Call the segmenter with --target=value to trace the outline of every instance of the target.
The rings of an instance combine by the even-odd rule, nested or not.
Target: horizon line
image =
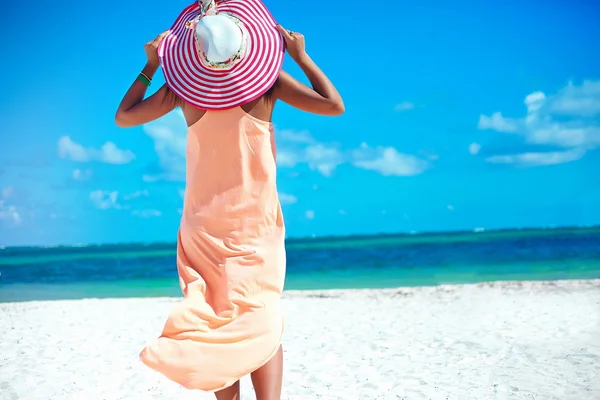
[[[535,226],[518,228],[514,227],[489,229],[480,227],[469,230],[449,230],[429,231],[391,232],[339,235],[321,235],[286,237],[284,241],[300,242],[318,240],[343,240],[364,238],[406,236],[427,236],[442,235],[479,234],[484,234],[514,231],[555,231],[575,229],[581,230],[586,229],[600,229],[600,224],[591,224],[587,225],[573,225],[537,227]],[[103,243],[97,242],[70,244],[42,245],[0,245],[0,250],[22,248],[57,248],[61,247],[68,248],[96,247],[127,246],[147,246],[178,243],[175,239],[174,241],[133,242],[109,242]]]

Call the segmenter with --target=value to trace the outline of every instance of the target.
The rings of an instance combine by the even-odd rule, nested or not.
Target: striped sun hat
[[[278,77],[282,64],[285,50],[283,38],[276,28],[276,23],[268,10],[260,0],[205,0],[196,2],[184,9],[159,47],[158,54],[167,84],[172,91],[185,101],[201,109],[210,110],[222,110],[242,105],[258,98],[270,89]]]

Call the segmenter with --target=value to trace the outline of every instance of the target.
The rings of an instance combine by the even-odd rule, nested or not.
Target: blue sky
[[[305,34],[308,51],[338,87],[346,103],[346,114],[336,118],[312,116],[278,103],[274,117],[279,155],[278,182],[289,236],[336,235],[363,233],[461,230],[465,229],[600,224],[600,54],[597,47],[599,5],[580,1],[523,2],[514,0],[493,4],[474,1],[451,2],[439,1],[363,3],[332,0],[303,10],[296,1],[265,1],[280,24]],[[0,245],[175,241],[182,203],[185,125],[178,112],[146,126],[128,129],[115,127],[113,117],[120,99],[145,62],[143,44],[168,27],[189,1],[101,2],[64,1],[50,5],[35,0],[25,3],[11,2],[2,12],[3,61],[0,65],[4,94],[1,99],[2,129],[0,140]],[[287,58],[283,68],[304,80],[294,63]],[[159,72],[152,89],[163,83]]]

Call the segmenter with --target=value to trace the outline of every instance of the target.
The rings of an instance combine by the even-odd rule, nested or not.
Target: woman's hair
[[[180,107],[183,105],[183,101],[176,93],[172,91],[170,87],[166,86],[165,85],[166,93],[163,99],[163,103],[167,103],[176,107]],[[268,89],[268,91],[263,95],[270,98],[272,95],[275,88],[278,84],[279,80],[275,80],[277,81]]]

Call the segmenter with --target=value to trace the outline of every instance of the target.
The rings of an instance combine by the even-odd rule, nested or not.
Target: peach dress
[[[223,111],[209,111],[197,122],[189,127],[187,143],[187,183],[177,249],[177,267],[184,299],[173,308],[160,337],[147,345],[140,355],[141,360],[148,366],[189,389],[216,391],[230,386],[242,377],[266,364],[278,351],[283,333],[283,319],[280,302],[285,277],[286,259],[284,244],[285,230],[276,187],[275,145],[272,124],[253,117],[239,107]]]

